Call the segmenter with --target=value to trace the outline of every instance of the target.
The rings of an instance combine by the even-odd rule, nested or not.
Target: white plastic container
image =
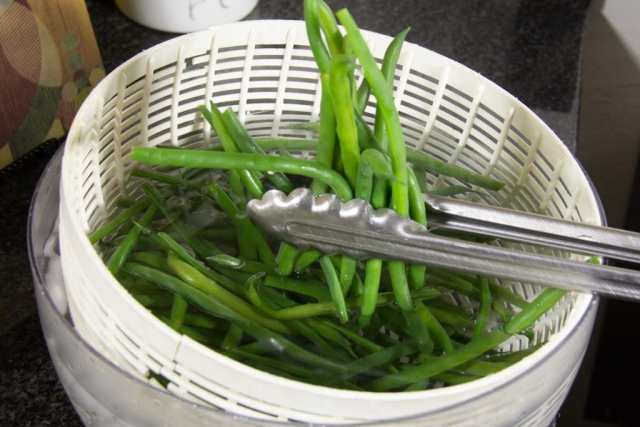
[[[243,20],[256,6],[259,0],[115,0],[116,5],[127,17],[140,24],[157,30],[178,33],[185,33],[203,30],[213,25],[229,23]]]
[[[303,384],[261,372],[219,355],[170,329],[139,305],[111,276],[85,235],[105,221],[120,196],[137,197],[139,190],[125,179],[133,166],[128,157],[133,145],[153,146],[162,143],[185,146],[207,146],[213,137],[196,108],[211,98],[221,107],[231,106],[254,136],[309,136],[305,132],[283,128],[288,122],[317,121],[319,109],[319,77],[308,43],[302,21],[255,21],[222,26],[177,38],[139,54],[110,74],[96,87],[80,109],[69,134],[64,156],[60,216],[62,263],[73,320],[82,336],[120,367],[145,381],[149,372],[160,373],[170,381],[169,390],[179,396],[262,422],[289,421],[324,424],[385,423],[390,425],[477,426],[549,425],[572,384],[589,339],[594,319],[594,297],[584,294],[569,294],[535,326],[535,342],[548,342],[542,349],[502,372],[464,385],[412,393],[370,393],[339,390]],[[585,174],[566,147],[535,114],[499,87],[458,63],[420,47],[406,43],[396,73],[396,101],[404,127],[407,145],[507,183],[502,191],[486,196],[470,195],[480,201],[599,225],[603,221],[596,197]],[[390,37],[364,32],[375,56],[381,59]],[[533,299],[542,288],[523,283],[503,283],[525,298]],[[524,337],[514,337],[501,347],[508,350],[527,348],[530,344]],[[428,184],[436,187],[456,180],[436,178]],[[373,104],[368,106],[364,119],[372,121]]]

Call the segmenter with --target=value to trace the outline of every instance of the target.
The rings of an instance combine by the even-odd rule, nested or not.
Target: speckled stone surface
[[[361,28],[391,35],[408,26],[412,27],[408,40],[456,60],[489,78],[510,92],[542,117],[570,148],[575,152],[578,118],[581,46],[588,0],[327,0],[334,9],[347,5]],[[58,381],[48,355],[37,318],[26,249],[26,224],[29,203],[39,177],[58,144],[53,142],[27,156],[17,164],[0,172],[0,237],[0,405],[0,426],[72,426],[81,424]],[[130,21],[119,12],[111,0],[86,0],[106,69],[110,71],[139,52],[177,35],[147,29]],[[262,0],[247,19],[300,19],[302,15],[302,0]]]

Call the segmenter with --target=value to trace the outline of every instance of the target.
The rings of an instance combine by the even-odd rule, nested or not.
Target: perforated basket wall
[[[337,390],[302,384],[261,372],[230,360],[171,330],[136,302],[109,273],[85,235],[109,218],[119,197],[138,197],[137,187],[126,179],[134,165],[128,158],[132,145],[153,146],[162,143],[198,147],[210,145],[215,138],[196,108],[212,98],[220,108],[232,107],[254,136],[312,138],[311,133],[284,128],[289,123],[317,121],[320,102],[319,77],[302,22],[284,21],[255,21],[221,26],[207,31],[183,36],[139,54],[106,77],[84,102],[69,133],[63,163],[61,215],[61,244],[63,268],[74,322],[82,336],[121,367],[146,379],[150,371],[164,375],[170,382],[168,390],[198,404],[211,405],[261,423],[272,421],[293,421],[313,423],[354,423],[396,419],[392,424],[467,425],[548,425],[567,393],[587,344],[593,321],[593,298],[589,295],[568,295],[535,328],[535,343],[549,341],[540,351],[502,372],[465,385],[413,393],[365,393]],[[602,222],[596,200],[584,173],[563,144],[537,116],[502,89],[464,66],[420,47],[406,43],[396,71],[395,96],[408,146],[425,151],[436,158],[506,182],[504,190],[484,195],[469,193],[475,201],[597,224]],[[373,33],[364,33],[376,58],[381,58],[391,38]],[[530,301],[541,287],[521,283],[501,283]],[[528,339],[515,337],[502,347],[512,351],[530,346]],[[452,179],[431,176],[430,187],[461,183]],[[372,124],[376,105],[369,104],[364,117]],[[462,297],[454,299],[459,304],[471,304]],[[308,157],[313,153],[297,151],[298,156]]]

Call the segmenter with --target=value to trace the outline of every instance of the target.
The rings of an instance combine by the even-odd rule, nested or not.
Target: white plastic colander
[[[168,143],[178,146],[200,147],[209,145],[214,137],[196,108],[212,99],[220,107],[232,107],[254,137],[313,137],[305,131],[285,129],[287,123],[317,121],[320,103],[319,75],[308,42],[303,21],[254,21],[224,25],[171,40],[139,54],[108,75],[85,100],[70,131],[64,153],[60,213],[60,242],[62,261],[72,317],[80,334],[118,366],[146,380],[150,371],[168,378],[170,391],[197,404],[213,406],[240,415],[254,424],[282,421],[324,424],[376,423],[445,426],[549,425],[573,382],[591,334],[597,301],[591,295],[570,294],[536,325],[533,344],[523,337],[514,337],[501,348],[513,351],[548,341],[539,351],[501,372],[464,385],[410,393],[373,393],[346,391],[304,384],[261,372],[223,356],[170,329],[140,305],[112,277],[85,235],[100,226],[115,209],[118,197],[137,197],[141,192],[127,179],[133,165],[129,158],[131,147]],[[602,222],[596,198],[586,176],[566,147],[536,115],[501,88],[466,67],[419,46],[406,43],[396,71],[395,97],[407,143],[443,160],[506,182],[504,190],[486,196],[470,193],[476,201],[595,224]],[[364,31],[374,56],[381,58],[391,38]],[[542,289],[538,286],[511,282],[502,284],[530,301]],[[453,185],[457,181],[442,177],[429,180],[429,186]],[[372,123],[375,104],[368,105],[364,119]],[[314,153],[300,152],[294,154],[305,157]]]

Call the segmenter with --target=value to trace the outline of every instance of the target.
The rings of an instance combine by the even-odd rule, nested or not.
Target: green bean
[[[374,173],[378,176],[390,179],[395,179],[393,172],[387,160],[381,152],[373,149],[368,149],[362,152],[356,183],[356,197],[366,200],[370,199],[372,190]],[[342,260],[340,280],[343,289],[343,293],[346,293],[351,285],[355,273],[356,265],[356,261],[343,256]],[[372,266],[369,278],[369,289],[366,306],[367,312],[375,306],[374,291],[377,295],[377,286],[372,283],[375,276],[375,269],[372,267],[378,264],[376,260],[370,260]],[[371,313],[360,316],[362,322],[366,322]],[[367,279],[365,278],[365,284]]]
[[[355,186],[360,158],[360,151],[358,141],[358,135],[355,122],[355,114],[350,87],[350,76],[353,72],[355,64],[352,58],[342,55],[333,58],[330,63],[330,69],[329,78],[331,93],[337,126],[337,131],[340,143],[339,146],[346,176],[349,183],[353,186]]]
[[[526,308],[530,304],[527,301],[510,291],[497,284],[490,283],[489,285],[490,291],[492,296],[508,303],[512,305],[522,309]]]
[[[324,181],[332,187],[341,199],[349,201],[352,197],[352,192],[347,182],[339,174],[332,170],[313,162],[299,159],[268,156],[240,153],[212,152],[193,150],[164,150],[153,148],[133,147],[131,155],[132,160],[152,164],[170,164],[191,167],[229,169],[251,169],[265,171],[283,172],[306,176]]]
[[[262,363],[263,364],[300,377],[306,378],[317,375],[317,372],[297,366],[290,362],[284,362],[265,357],[259,356],[249,352],[241,350],[240,348],[235,348],[225,353],[227,356],[237,360],[247,359]]]
[[[400,373],[389,375],[386,377],[375,380],[367,384],[367,388],[376,391],[386,391],[407,385],[436,375],[454,368],[479,356],[509,338],[510,335],[500,329],[497,329],[484,335],[464,346],[442,356],[435,358],[429,363],[408,367]]]
[[[371,149],[375,149],[385,154],[388,153],[384,150],[375,137],[373,131],[362,117],[362,116],[356,114],[356,126],[358,133],[358,140],[361,150]]]
[[[398,113],[394,103],[393,96],[383,75],[377,67],[375,60],[369,50],[355,22],[347,10],[343,9],[336,14],[346,30],[351,44],[363,68],[364,74],[377,100],[378,108],[385,122],[389,136],[389,152],[396,181],[392,182],[392,199],[391,208],[396,211],[399,215],[407,217],[409,213],[409,207],[407,185],[406,147]],[[426,329],[415,312],[412,300],[408,298],[409,288],[406,278],[404,262],[390,261],[388,265],[396,299],[415,338],[425,347],[430,340]]]
[[[257,295],[263,288],[260,287],[264,274],[255,274],[246,280],[247,295],[254,306],[262,311],[269,316],[274,317],[273,313],[277,313],[280,308],[275,301],[270,301]],[[325,354],[333,358],[338,358],[339,354],[321,337],[314,327],[309,324],[296,320],[291,320],[286,323],[295,331],[308,339],[313,343]],[[292,302],[286,301],[283,305],[288,308],[296,304]]]
[[[235,269],[239,269],[246,264],[246,261],[240,259],[226,254],[218,254],[207,258],[207,261],[211,261],[223,267]]]
[[[375,310],[377,303],[380,280],[382,269],[382,261],[377,259],[370,259],[366,261],[365,272],[364,289],[362,297],[362,304],[358,320],[358,325],[361,327],[368,325]]]
[[[407,392],[420,391],[425,390],[428,385],[429,381],[428,379],[424,380],[421,380],[409,385],[404,391]]]
[[[396,261],[389,261],[387,264],[392,284],[393,292],[396,299],[413,337],[417,339],[422,351],[426,353],[430,353],[433,345],[426,327],[416,312],[410,293],[405,270],[405,263]]]
[[[230,170],[228,173],[228,179],[230,191],[233,196],[235,200],[234,201],[240,211],[246,211],[246,202],[247,204],[246,196],[243,184],[239,174],[237,170]]]
[[[267,151],[276,150],[280,151],[284,150],[297,151],[315,150],[318,145],[318,139],[285,138],[268,138],[259,137],[254,138],[254,142],[260,146],[263,150]],[[207,148],[208,151],[214,151],[218,152],[225,151],[223,146],[220,144],[215,144]],[[313,123],[295,123],[299,125],[311,125],[316,132],[319,130],[319,125],[318,121]],[[283,130],[290,128],[291,124],[282,126]]]
[[[246,235],[255,246],[260,259],[268,265],[275,265],[275,260],[273,254],[265,239],[255,226],[251,222],[249,218],[241,214],[237,207],[225,192],[216,184],[212,184],[205,187],[203,191],[207,195],[213,198],[217,205],[227,214],[238,230],[238,235]]]
[[[392,94],[384,77],[376,63],[354,20],[345,8],[337,12],[337,16],[347,32],[351,44],[363,68],[363,72],[378,102],[378,108],[384,118],[389,134],[389,149],[394,173],[397,180],[392,185],[393,207],[400,216],[408,216],[409,212],[406,184],[407,183],[406,150],[402,129]]]
[[[566,291],[551,288],[547,288],[542,291],[529,305],[514,316],[504,327],[505,332],[512,334],[519,333],[528,328],[538,319],[555,305],[566,293]]]
[[[317,319],[311,318],[307,318],[300,321],[308,325],[316,331],[320,336],[329,341],[339,346],[344,349],[355,358],[356,356],[350,346],[347,340],[335,329],[323,322]]]
[[[142,295],[132,295],[140,304],[146,308],[164,307],[168,307],[172,306],[174,300],[174,296],[170,294],[164,293],[166,294]]]
[[[230,108],[223,113],[223,118],[228,130],[234,139],[234,141],[240,152],[266,155],[264,151],[258,144],[256,144],[237,117]],[[277,173],[268,173],[265,175],[268,180],[272,182],[275,187],[279,190],[288,193],[294,189],[294,185],[292,183],[283,173],[275,172]]]
[[[360,116],[364,113],[370,97],[371,91],[370,87],[366,79],[362,79],[360,86],[358,89],[356,94],[355,105],[356,114]]]
[[[480,276],[481,285],[480,288],[480,305],[476,319],[476,327],[474,333],[474,338],[478,338],[479,336],[483,334],[484,330],[489,318],[491,307],[491,303],[492,299],[490,290],[487,278],[484,276]]]
[[[437,345],[446,353],[451,353],[454,349],[452,342],[445,330],[437,319],[433,315],[429,309],[421,302],[416,302],[416,311],[429,330],[430,335]]]
[[[361,327],[368,325],[376,307],[382,269],[382,261],[377,259],[368,259],[365,265],[365,279],[363,287],[363,295],[362,304],[357,324]],[[373,171],[370,165],[372,159],[375,155],[370,153],[380,153],[372,149],[363,150],[356,188],[356,197],[369,201],[371,197],[373,189]]]
[[[422,168],[420,166],[414,165],[411,167],[416,178],[416,181],[418,185],[418,187],[422,193],[426,193],[427,191],[427,180],[426,171]]]
[[[170,322],[169,326],[176,331],[180,331],[183,325],[185,316],[187,310],[188,304],[186,300],[182,296],[175,295],[172,306],[170,317]]]
[[[472,283],[447,271],[439,269],[440,268],[427,267],[426,271],[429,276],[426,278],[427,282],[431,281],[434,285],[446,287],[464,295],[477,299],[480,299],[477,291],[474,287]]]
[[[151,199],[156,207],[169,221],[174,229],[194,250],[198,255],[204,258],[221,252],[211,242],[207,242],[202,240],[188,232],[182,221],[177,217],[175,213],[171,211],[166,207],[166,203],[158,192],[152,187],[146,183],[142,184],[141,188]],[[159,151],[172,152],[175,150],[161,150]]]
[[[322,39],[320,31],[320,6],[317,0],[305,0],[304,5],[304,14],[308,38],[310,43],[311,49],[321,74],[322,95],[320,113],[319,141],[316,157],[316,162],[323,166],[330,168],[333,161],[335,146],[335,139],[336,125],[331,96],[329,92],[330,85],[329,72],[330,63],[331,59]],[[317,194],[321,194],[326,192],[328,183],[314,176],[314,180],[311,185],[312,191]]]
[[[325,324],[335,329],[343,335],[349,340],[360,346],[368,352],[374,353],[380,351],[384,348],[366,338],[361,336],[357,333],[329,321],[324,321],[320,320]]]
[[[315,303],[303,304],[281,309],[277,311],[268,312],[272,317],[283,320],[300,319],[310,317],[334,314],[336,313],[335,303],[331,302],[325,302],[321,303]],[[412,298],[419,299],[430,298],[440,294],[436,291],[428,289],[420,289],[411,293]],[[394,294],[390,293],[379,293],[377,301],[378,306],[389,304],[394,301]],[[345,309],[356,309],[360,307],[362,302],[362,297],[350,298],[345,300]],[[256,290],[252,293],[248,292],[248,296],[254,305],[261,305],[260,300],[260,296]]]
[[[300,151],[315,150],[318,145],[318,139],[284,138],[255,138],[254,140],[262,149],[267,151],[271,150],[286,151]],[[311,125],[320,125],[316,122]]]
[[[248,261],[227,255],[218,255],[211,257],[207,257],[207,262],[214,263],[219,266],[224,268],[236,270],[245,273],[254,274],[259,272],[268,274],[271,276],[279,276],[280,272],[275,266],[255,261]]]
[[[368,201],[370,200],[373,189],[373,179],[374,175],[391,181],[395,180],[392,169],[385,155],[379,151],[374,149],[367,149],[362,152],[361,157],[356,184],[356,197]]]
[[[282,243],[279,251],[276,257],[275,263],[278,267],[279,274],[285,276],[291,275],[294,269],[296,259],[300,252],[297,248],[285,243]]]
[[[382,74],[387,83],[389,90],[393,92],[396,67],[406,36],[410,29],[407,28],[396,36],[389,45],[385,53],[382,64],[381,71]],[[378,113],[376,115],[374,129],[374,134],[385,150],[389,144],[386,128],[382,114]]]
[[[473,284],[464,278],[465,274],[453,273],[435,268],[427,267],[427,272],[431,275],[427,280],[438,286],[442,286],[453,290],[459,293],[480,301],[480,294]],[[513,314],[503,305],[494,299],[491,302],[491,307],[500,317],[505,322],[509,321]]]
[[[465,186],[459,185],[451,185],[429,191],[425,191],[426,193],[434,195],[443,196],[449,196],[447,197],[463,194],[470,193],[474,193],[482,195],[486,195],[486,193],[479,191],[474,190]]]
[[[342,378],[349,378],[371,370],[379,366],[381,366],[400,358],[408,356],[416,352],[415,345],[411,345],[406,343],[400,343],[386,348],[382,348],[378,351],[356,360],[346,365],[347,373],[346,377]]]
[[[309,249],[301,253],[297,260],[296,260],[294,268],[295,272],[300,273],[305,270],[319,258],[322,254],[318,251],[313,249]]]
[[[94,244],[115,230],[121,225],[126,222],[140,212],[148,207],[152,202],[148,199],[144,199],[133,204],[111,220],[106,223],[97,230],[89,235],[89,239],[92,244]]]
[[[138,227],[134,227],[129,232],[125,238],[118,244],[106,265],[109,270],[114,276],[117,274],[131,252],[134,246],[142,233],[142,229]],[[139,222],[142,227],[148,226],[152,222],[157,210],[156,204],[151,204],[147,209]]]
[[[242,340],[243,336],[243,330],[239,327],[232,324],[226,334],[220,346],[222,350],[227,351],[231,350],[235,348],[239,345]]]
[[[427,217],[425,205],[421,191],[415,174],[411,168],[407,167],[408,173],[409,202],[411,219],[426,227],[427,225]],[[425,278],[425,266],[418,264],[410,264],[408,269],[409,271],[409,287],[416,289],[423,286]]]
[[[348,295],[352,297],[359,297],[363,295],[364,291],[364,285],[359,273],[356,270],[356,273],[354,274],[351,286],[348,290]]]
[[[303,322],[299,320],[293,320],[288,322],[287,322],[294,330],[311,341],[314,344],[326,355],[334,359],[341,359],[340,353],[326,341],[322,337],[314,328]]]
[[[328,73],[331,58],[322,39],[320,27],[320,17],[321,9],[318,0],[304,0],[304,17],[308,39],[314,57],[320,73]]]
[[[188,251],[165,233],[161,232],[158,235],[158,239],[164,247],[171,251],[183,261],[187,263],[191,266],[196,269],[202,274],[208,277],[217,283],[223,286],[228,290],[237,296],[244,296],[244,289],[237,283],[203,265],[191,255]]]
[[[239,350],[256,355],[261,355],[266,354],[273,351],[274,349],[271,343],[258,341],[253,343],[249,344],[242,345],[238,347],[230,352],[232,355],[235,350]],[[228,353],[223,353],[226,355]]]
[[[147,252],[137,252],[130,255],[128,259],[150,266],[162,271],[166,272],[171,273],[171,270],[169,266],[165,256],[163,254]]]
[[[209,173],[209,171],[205,169],[186,169],[185,171],[184,169],[180,175],[181,179],[189,181],[193,181],[205,176],[205,175]]]
[[[327,302],[332,300],[331,295],[327,287],[323,284],[319,282],[308,280],[303,281],[292,278],[267,275],[263,281],[263,285],[269,287],[309,296],[315,299],[319,302]]]
[[[321,82],[322,88],[320,117],[319,138],[317,146],[315,161],[319,164],[330,169],[333,163],[334,155],[340,152],[335,150],[336,142],[336,119],[333,107],[333,103],[331,95],[329,91],[330,85],[330,79],[328,71],[321,75]],[[314,177],[314,181],[311,183],[310,188],[315,194],[323,194],[327,192],[329,183],[319,178]]]
[[[343,44],[342,36],[332,11],[328,5],[323,0],[318,0],[319,10],[320,25],[327,41],[331,54],[335,56],[342,53],[341,48]]]
[[[213,281],[188,264],[180,260],[175,256],[170,254],[168,257],[169,264],[173,271],[180,279],[199,290],[221,302],[234,311],[252,321],[277,332],[290,334],[291,330],[285,325],[278,321],[275,321],[263,315],[246,302]]]
[[[493,374],[498,372],[511,365],[509,363],[501,362],[491,362],[483,360],[475,359],[460,365],[455,368],[456,371],[465,372],[463,373],[473,375],[480,376],[484,376]]]
[[[357,261],[353,259],[346,256],[342,256],[340,267],[339,280],[343,295],[348,295],[351,286],[353,281],[356,274],[357,265]]]
[[[429,310],[432,314],[439,322],[450,325],[456,327],[463,328],[472,329],[474,328],[474,324],[469,318],[444,310],[439,309],[434,307],[430,307]]]
[[[221,113],[211,100],[209,110],[204,106],[199,107],[200,112],[210,125],[216,132],[225,151],[229,153],[237,153],[238,150],[234,143],[233,138],[226,127]],[[261,198],[264,193],[264,188],[257,174],[247,168],[239,168],[238,173],[242,180],[249,195],[254,198]],[[204,166],[203,169],[208,167]]]
[[[508,323],[504,326],[504,330],[498,329],[474,339],[470,343],[432,361],[432,363],[409,368],[399,374],[392,375],[372,382],[370,387],[377,391],[389,390],[424,378],[428,378],[469,361],[479,356],[504,341],[511,335],[518,333],[529,327],[543,314],[550,309],[565,295],[566,291],[549,288],[543,291],[528,307],[520,312]]]
[[[494,355],[487,356],[485,360],[491,362],[495,362],[506,363],[510,365],[518,362],[529,355],[533,354],[536,351],[542,346],[542,344],[538,344],[530,347],[526,349],[517,351],[501,353]]]
[[[315,133],[319,133],[320,126],[320,122],[296,122],[292,123],[289,123],[282,126],[283,129],[289,129],[306,131]]]
[[[154,295],[161,294],[165,294],[166,292],[153,283],[142,279],[136,278],[136,280],[129,279],[122,274],[119,274],[119,281],[128,292],[132,294]],[[133,256],[128,259],[133,259]]]
[[[335,312],[341,323],[346,323],[348,320],[348,315],[343,292],[335,269],[331,259],[327,256],[322,256],[320,259],[320,263],[326,279],[333,301]]]
[[[124,265],[126,272],[148,278],[168,290],[183,297],[205,311],[229,321],[243,329],[247,334],[278,349],[284,354],[300,362],[341,374],[346,373],[346,367],[318,356],[299,347],[275,332],[239,314],[227,306],[201,291],[188,285],[182,281],[152,268],[132,263],[128,263]]]
[[[440,161],[432,157],[425,153],[410,149],[406,150],[406,159],[413,164],[422,167],[427,171],[450,177],[456,178],[460,180],[489,190],[498,191],[504,187],[504,183],[488,177],[479,174],[475,174],[467,170],[457,166]]]

